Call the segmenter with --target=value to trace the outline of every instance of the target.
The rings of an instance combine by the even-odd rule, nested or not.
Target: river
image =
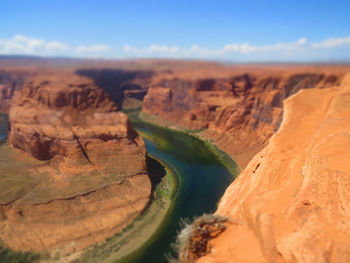
[[[175,242],[177,234],[181,228],[180,220],[185,219],[191,220],[205,213],[211,213],[215,211],[218,203],[228,185],[233,181],[234,177],[211,150],[208,149],[204,142],[184,133],[162,128],[142,122],[137,122],[132,125],[140,134],[144,136],[148,153],[176,168],[176,170],[181,182],[178,189],[178,193],[173,201],[174,207],[167,218],[167,222],[162,227],[162,231],[147,245],[130,257],[126,262],[139,263],[156,263],[167,262],[167,255],[177,256],[172,248],[172,244]]]

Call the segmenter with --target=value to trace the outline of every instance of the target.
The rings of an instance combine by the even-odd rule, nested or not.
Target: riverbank
[[[77,259],[73,260],[74,256],[73,254],[65,258],[75,263],[81,263],[79,262],[89,263],[98,262],[105,263],[110,262],[123,263],[132,261],[134,257],[142,253],[147,246],[148,243],[157,238],[157,234],[161,231],[164,224],[166,224],[167,218],[173,206],[173,201],[176,197],[177,189],[181,182],[174,167],[172,167],[163,160],[149,154],[149,158],[153,159],[153,166],[155,161],[159,163],[163,167],[165,175],[161,179],[154,189],[152,198],[149,205],[141,216],[136,219],[120,233],[107,239],[106,241],[96,245],[85,251],[76,253],[75,258]],[[158,166],[156,170],[150,171],[150,173],[159,173]],[[59,262],[66,262],[63,258]]]
[[[160,202],[160,197],[161,197],[163,204],[160,205],[160,209],[157,210],[157,205],[155,204],[150,206],[148,213],[153,216],[148,216],[148,220],[143,220],[149,222],[149,224],[140,224],[139,230],[145,232],[145,235],[141,235],[143,238],[138,240],[137,239],[138,243],[135,242],[135,246],[130,246],[129,253],[125,253],[124,252],[125,256],[119,256],[119,260],[114,261],[114,263],[123,263],[132,262],[141,256],[147,248],[149,244],[153,242],[158,239],[159,235],[165,230],[167,226],[168,218],[171,214],[178,193],[178,189],[181,185],[181,177],[177,173],[176,169],[164,160],[161,160],[153,155],[149,155],[163,165],[166,171],[166,176],[157,187],[154,193],[155,193],[156,202]],[[139,234],[141,233],[137,233],[135,228],[135,233]]]

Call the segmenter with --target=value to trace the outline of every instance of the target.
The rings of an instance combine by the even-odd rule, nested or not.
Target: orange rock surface
[[[245,169],[226,191],[220,203],[217,214],[223,216],[228,216],[231,222],[220,236],[210,241],[211,250],[209,254],[199,259],[199,263],[214,262],[350,262],[350,222],[349,218],[350,200],[350,168],[349,164],[350,148],[350,74],[342,79],[341,86],[321,89],[309,89],[300,91],[284,101],[284,113],[283,122],[277,133],[271,137],[266,147],[253,158]]]
[[[10,189],[5,201],[1,199],[0,212],[0,236],[5,245],[15,250],[28,251],[47,251],[60,250],[65,253],[79,249],[103,240],[121,230],[143,211],[149,200],[151,191],[151,184],[146,172],[146,149],[143,141],[130,126],[127,116],[118,110],[116,106],[102,90],[90,79],[71,74],[47,74],[34,77],[24,85],[20,92],[16,91],[9,114],[9,130],[8,143],[22,152],[11,150],[8,155],[15,156],[14,162],[21,162],[28,159],[28,154],[39,160],[29,170],[24,180],[35,181],[30,188],[21,189],[13,194]],[[7,173],[11,173],[10,165]],[[15,196],[8,201],[10,195]]]

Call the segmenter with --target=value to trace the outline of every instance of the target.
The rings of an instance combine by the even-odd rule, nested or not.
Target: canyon
[[[212,141],[223,150],[231,155],[241,168],[245,167],[250,159],[263,147],[265,143],[277,130],[282,120],[283,110],[283,100],[302,89],[318,88],[325,88],[338,85],[342,74],[333,70],[329,73],[325,70],[320,69],[276,68],[271,69],[262,67],[262,69],[233,69],[226,77],[212,78],[202,77],[198,79],[164,80],[151,86],[144,100],[142,112],[150,115],[157,116],[161,120],[168,120],[168,124],[186,130],[198,130],[201,138]]]
[[[43,74],[39,66],[31,69],[25,82],[13,85],[13,79],[20,79],[18,72],[29,72],[23,65],[13,65],[2,70],[13,77],[3,78],[0,101],[5,103],[1,111],[8,112],[10,102],[8,146],[2,146],[5,155],[26,164],[25,168],[34,178],[30,185],[2,195],[0,230],[0,238],[13,249],[20,250],[25,246],[34,251],[49,250],[59,247],[68,252],[102,241],[111,233],[117,233],[143,211],[149,199],[151,188],[145,165],[146,148],[142,140],[132,129],[125,114],[120,109],[141,109],[140,120],[189,133],[227,153],[237,163],[240,173],[224,194],[214,215],[195,221],[193,226],[204,233],[193,232],[180,252],[180,261],[188,262],[348,262],[350,255],[348,244],[350,240],[348,181],[349,108],[350,68],[345,65],[228,65],[197,61],[138,60],[125,62],[99,62],[94,65],[67,65],[63,68],[53,68],[54,61],[49,63],[49,69]],[[13,238],[13,233],[21,233],[21,240]],[[89,184],[77,178],[90,178]],[[1,174],[9,168],[4,167]]]
[[[1,145],[1,173],[0,236],[3,243],[13,250],[51,252],[63,254],[81,249],[104,240],[115,233],[119,232],[144,210],[149,201],[151,192],[151,183],[146,171],[146,147],[141,137],[137,135],[130,125],[127,116],[118,109],[105,92],[98,88],[92,80],[66,72],[54,73],[48,71],[37,74],[25,83],[20,90],[15,92],[9,113],[8,142],[9,146]]]

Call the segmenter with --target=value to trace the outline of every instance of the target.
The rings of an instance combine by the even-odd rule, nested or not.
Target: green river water
[[[160,230],[144,247],[129,257],[125,262],[142,263],[154,263],[167,262],[167,256],[171,255],[176,258],[176,253],[172,247],[178,233],[181,229],[181,219],[187,219],[191,220],[205,213],[211,213],[215,211],[218,203],[228,185],[233,181],[234,177],[213,152],[208,147],[204,142],[182,132],[161,128],[154,125],[141,122],[134,122],[133,127],[142,134],[147,134],[144,137],[148,153],[175,168],[180,182],[178,185],[177,192],[173,201],[174,206],[170,212]]]

